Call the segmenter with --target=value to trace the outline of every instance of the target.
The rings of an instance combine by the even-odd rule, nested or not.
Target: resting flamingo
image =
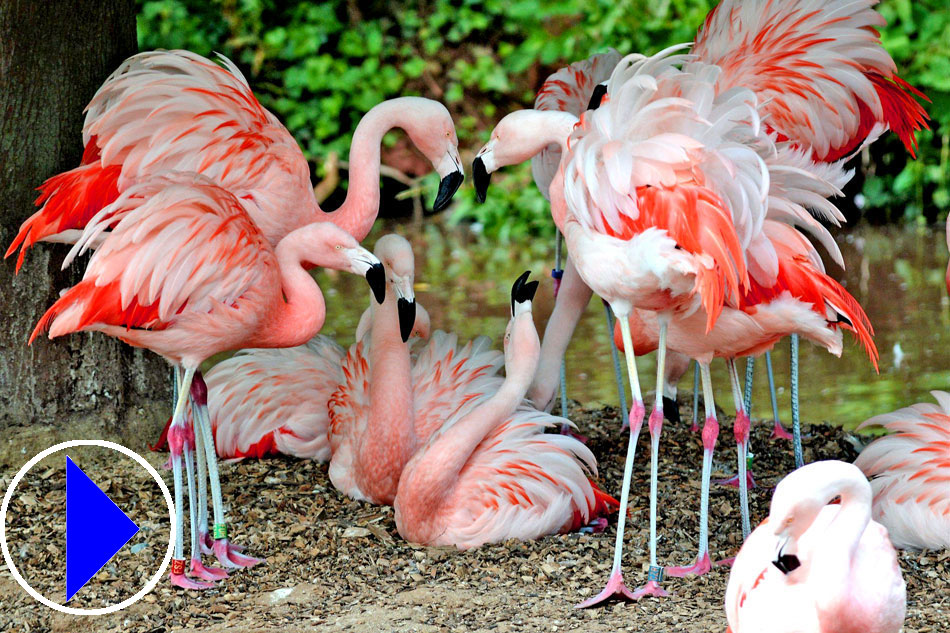
[[[749,536],[736,557],[726,590],[725,609],[731,633],[897,633],[902,630],[906,607],[906,590],[895,552],[886,528],[871,519],[871,488],[861,471],[851,464],[835,461],[819,461],[799,468],[784,478],[775,489],[768,518]]]
[[[550,192],[556,223],[563,228],[578,271],[593,291],[612,302],[623,329],[632,306],[661,312],[659,374],[663,374],[666,323],[678,313],[704,308],[710,329],[725,304],[742,295],[752,275],[767,288],[775,281],[777,257],[760,230],[766,215],[809,230],[840,263],[840,253],[830,235],[802,205],[824,205],[825,220],[840,221],[839,213],[819,196],[788,200],[786,204],[771,205],[767,173],[780,166],[769,158],[792,157],[791,168],[810,157],[819,173],[820,163],[852,151],[891,126],[913,151],[913,130],[925,125],[925,113],[913,97],[916,92],[895,76],[893,62],[880,46],[876,32],[866,27],[881,21],[866,3],[765,2],[740,4],[730,1],[721,3],[707,20],[708,42],[696,44],[702,58],[672,55],[677,46],[652,58],[628,57],[618,66],[607,86],[606,104],[583,115],[578,130],[569,114],[532,111],[512,113],[502,140],[501,122],[480,154],[486,172],[527,158],[551,142],[560,142],[565,155]],[[584,605],[589,606],[618,593],[632,597],[658,593],[662,572],[651,554],[651,579],[642,592],[628,593],[619,571],[622,535],[618,533],[614,568],[607,589]],[[748,525],[744,452],[749,427],[739,398],[736,430],[744,533]],[[626,353],[634,400],[628,460],[632,459],[643,411],[632,353]],[[651,466],[651,527],[655,525],[655,449]],[[662,421],[658,402],[650,423],[655,448]],[[798,97],[804,93],[844,100],[840,107]],[[623,271],[621,285],[614,287],[618,271]],[[742,88],[746,78],[756,91]],[[561,139],[573,130],[569,144]],[[584,263],[580,250],[591,255]]]
[[[183,554],[182,455],[191,475],[193,437],[188,432],[182,413],[190,390],[194,394],[199,429],[212,473],[217,475],[205,400],[206,388],[197,369],[202,361],[219,352],[246,347],[295,346],[309,340],[322,326],[325,316],[324,296],[305,268],[315,265],[366,275],[372,284],[382,280],[381,263],[349,234],[330,223],[313,223],[291,232],[272,248],[245,208],[249,203],[196,174],[177,174],[151,179],[130,187],[89,223],[70,256],[108,227],[113,228],[91,258],[81,282],[64,292],[38,323],[29,342],[48,329],[51,338],[79,331],[98,331],[160,354],[183,373],[169,434],[175,485],[175,502],[178,533],[171,573],[171,583],[186,588],[203,588],[210,585],[185,576]],[[217,476],[211,476],[215,523],[214,550],[222,564],[248,566],[258,561],[235,552],[229,544]],[[193,497],[191,531],[193,553],[198,545]],[[200,567],[193,571],[200,576],[206,572]]]
[[[208,407],[218,457],[227,459],[258,458],[274,454],[281,454],[323,462],[329,461],[331,454],[328,434],[329,420],[328,402],[332,393],[345,381],[342,366],[347,351],[328,336],[318,335],[299,347],[246,349],[215,365],[205,376],[208,389]],[[428,339],[430,330],[429,315],[417,302],[415,322],[409,338]],[[371,309],[366,309],[357,328],[356,339],[361,341],[370,324]]]
[[[863,449],[855,463],[871,480],[873,495],[873,519],[886,527],[895,546],[904,549],[950,549],[950,423],[950,392],[932,391],[937,404],[922,403],[870,418],[859,426],[858,430],[878,426],[886,428],[891,434],[876,439]]]
[[[392,505],[403,466],[415,452],[448,417],[458,410],[464,410],[496,390],[501,378],[496,375],[503,362],[502,355],[490,349],[490,339],[479,337],[460,347],[455,335],[436,330],[425,345],[411,349],[407,341],[409,332],[400,328],[396,315],[398,301],[413,299],[414,262],[410,243],[397,235],[386,235],[378,241],[374,250],[386,269],[386,299],[381,306],[371,305],[369,331],[351,346],[342,363],[343,381],[329,399],[331,457],[329,475],[334,486],[350,498]]]
[[[575,529],[617,504],[589,481],[589,476],[596,475],[596,460],[588,448],[574,437],[543,432],[566,421],[523,404],[540,355],[540,346],[530,307],[538,282],[528,282],[528,271],[516,280],[511,293],[511,316],[504,337],[506,377],[497,390],[466,411],[459,411],[445,419],[442,425],[404,466],[394,504],[397,530],[406,540],[427,545],[450,545],[465,549],[512,538],[530,539]]]
[[[7,258],[19,248],[18,269],[28,248],[40,240],[73,241],[92,216],[132,185],[149,177],[171,171],[200,173],[248,202],[247,211],[273,246],[290,231],[318,220],[335,223],[359,240],[366,238],[379,210],[380,144],[385,133],[395,127],[403,128],[442,178],[433,209],[445,209],[463,179],[453,120],[442,103],[418,97],[401,97],[379,103],[362,118],[354,133],[348,161],[353,167],[346,199],[339,209],[328,214],[319,209],[310,180],[310,168],[295,140],[274,115],[260,105],[240,70],[227,58],[219,54],[220,65],[187,50],[143,52],[126,59],[102,85],[88,106],[83,131],[84,153],[81,166],[51,178],[41,185],[37,212],[24,222],[6,254]]]

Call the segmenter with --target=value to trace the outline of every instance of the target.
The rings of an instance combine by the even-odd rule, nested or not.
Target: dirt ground
[[[211,590],[186,593],[162,581],[154,592],[122,612],[96,618],[56,614],[21,591],[4,565],[0,577],[0,631],[77,633],[110,631],[153,633],[198,629],[210,632],[304,631],[493,632],[724,631],[726,626],[722,603],[729,570],[720,566],[704,577],[665,581],[670,597],[581,611],[572,606],[601,588],[608,575],[615,533],[615,516],[604,533],[553,536],[534,542],[509,542],[465,552],[406,544],[396,533],[391,509],[350,501],[331,488],[325,465],[282,459],[224,464],[222,474],[233,540],[267,563],[236,572]],[[70,455],[143,529],[74,599],[75,606],[92,607],[115,603],[137,592],[165,554],[168,536],[165,504],[157,488],[133,462],[90,449]],[[6,523],[10,550],[18,569],[34,587],[55,601],[63,601],[65,462],[61,454],[36,467],[18,488]],[[698,517],[701,440],[687,425],[665,424],[660,457],[659,558],[663,564],[686,564],[695,554]],[[901,552],[901,563],[908,589],[906,633],[950,632],[950,552]],[[624,572],[631,587],[646,581],[649,439],[646,431],[640,439],[631,497],[633,505],[627,531]],[[625,448],[615,409],[571,412],[601,463],[600,486],[618,496]],[[753,433],[754,471],[760,486],[751,492],[753,525],[766,516],[772,487],[793,465],[789,443],[769,439],[770,424],[759,424]],[[737,490],[714,485],[711,502],[711,549],[715,560],[734,555],[740,542]],[[806,460],[854,458],[854,451],[836,427],[807,426]],[[724,420],[713,476],[732,474],[735,465],[730,420]],[[158,468],[167,455],[146,452],[147,460]],[[0,484],[4,492],[16,470],[7,470]],[[170,488],[171,473],[162,471]]]

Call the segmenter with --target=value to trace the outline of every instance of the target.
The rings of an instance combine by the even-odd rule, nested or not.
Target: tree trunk
[[[79,281],[86,260],[76,262],[69,271],[58,270],[68,247],[60,245],[39,245],[28,253],[22,271],[14,277],[14,256],[0,264],[0,465],[17,463],[51,443],[68,439],[113,438],[141,450],[145,433],[157,423],[158,412],[169,403],[168,366],[151,352],[133,349],[100,333],[76,334],[52,341],[44,337],[27,346],[30,331],[61,289]],[[5,251],[23,221],[34,211],[35,188],[50,176],[78,165],[82,154],[81,131],[84,108],[100,84],[119,63],[137,50],[134,0],[62,0],[3,0],[0,4],[0,245]]]

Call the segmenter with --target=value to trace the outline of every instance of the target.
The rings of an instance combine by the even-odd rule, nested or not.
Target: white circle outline
[[[162,578],[172,558],[176,532],[174,505],[170,492],[160,475],[141,455],[122,445],[107,440],[71,440],[54,445],[36,455],[19,470],[11,481],[0,506],[0,548],[5,562],[10,572],[19,585],[33,598],[50,608],[60,612],[72,615],[91,616],[113,613],[132,605],[154,589]],[[5,523],[9,503],[16,486],[27,472],[40,461],[51,454],[76,446],[95,446],[107,448],[120,452],[130,457],[143,466],[158,484],[165,498],[168,509],[171,528],[167,552],[159,570],[146,584],[142,589],[131,597],[120,603],[106,607],[87,609],[64,606],[51,601],[28,585],[16,568],[9,552],[6,536]]]

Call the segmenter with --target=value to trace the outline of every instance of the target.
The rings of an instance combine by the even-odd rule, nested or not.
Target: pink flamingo
[[[396,235],[387,235],[377,241],[376,252],[386,270],[386,299],[381,306],[372,305],[369,331],[350,348],[342,364],[345,379],[329,399],[331,461],[328,474],[335,487],[351,498],[392,505],[403,468],[410,458],[453,413],[464,411],[497,390],[502,379],[496,375],[503,362],[502,355],[490,349],[490,339],[479,337],[460,348],[454,335],[436,331],[424,347],[411,349],[407,342],[409,331],[400,331],[396,313],[398,301],[413,298],[414,263],[410,243]]]
[[[339,209],[329,214],[319,209],[310,180],[310,169],[296,141],[274,115],[261,106],[238,68],[224,56],[217,56],[223,67],[195,53],[180,50],[143,52],[127,59],[102,85],[88,106],[83,132],[84,154],[81,166],[48,179],[40,188],[39,210],[24,222],[5,256],[20,248],[17,267],[21,266],[26,250],[39,240],[73,242],[92,216],[132,185],[148,177],[170,171],[201,173],[247,202],[247,212],[273,246],[290,231],[316,221],[331,221],[362,241],[377,217],[379,205],[380,145],[385,132],[399,126],[431,162],[442,179],[433,209],[445,209],[463,179],[453,119],[441,103],[418,97],[401,97],[378,104],[365,115],[354,132],[349,161],[354,166],[346,199]]]
[[[698,40],[699,58],[670,55],[676,48],[651,58],[632,56],[621,62],[608,83],[604,105],[583,115],[577,130],[569,114],[531,111],[511,114],[497,126],[480,155],[484,172],[528,158],[550,142],[561,142],[564,156],[550,191],[555,222],[564,230],[579,274],[591,288],[612,304],[624,330],[632,307],[661,312],[659,374],[664,370],[667,325],[673,317],[702,308],[710,330],[724,307],[744,294],[751,274],[765,288],[774,284],[778,256],[760,228],[767,215],[808,229],[840,260],[834,240],[803,206],[819,204],[826,219],[840,221],[837,211],[820,196],[771,201],[768,177],[779,168],[793,170],[811,159],[826,160],[835,152],[848,152],[891,126],[913,150],[913,129],[924,125],[925,114],[898,77],[875,32],[864,27],[881,19],[863,3],[824,3],[815,11],[809,2],[739,4],[727,0],[715,9],[725,18],[707,20],[708,38]],[[606,590],[582,605],[591,606],[617,593],[632,597],[658,593],[662,571],[651,554],[650,583],[634,594],[624,587],[619,565],[622,534],[618,534],[614,568]],[[623,333],[634,400],[628,458],[630,465],[643,412],[629,332]],[[738,400],[736,430],[744,529],[748,528],[744,452],[749,423]],[[821,125],[810,123],[816,106],[799,107],[802,92],[845,100],[838,109],[831,105]],[[656,447],[662,421],[658,400],[650,425],[654,451],[651,466],[651,526],[655,528]],[[824,179],[819,165],[812,165],[800,175],[819,183]],[[619,531],[623,528],[625,498],[622,494]],[[475,169],[476,187],[488,185]],[[742,88],[745,76],[758,92]],[[772,136],[770,126],[778,127],[783,136]],[[849,37],[827,38],[828,32]],[[795,147],[782,139],[795,137]]]
[[[410,459],[403,470],[395,500],[395,519],[399,533],[409,541],[429,545],[452,545],[464,549],[511,538],[530,539],[574,529],[616,505],[616,501],[600,492],[587,476],[596,474],[596,460],[584,444],[569,436],[543,432],[565,421],[522,404],[540,357],[540,344],[531,315],[531,304],[538,282],[527,282],[528,271],[516,280],[512,290],[512,312],[504,338],[506,378],[497,390],[474,407],[446,418],[441,428]]]
[[[871,519],[871,488],[861,471],[851,464],[835,461],[822,461],[803,466],[785,477],[775,489],[768,518],[749,536],[736,557],[726,590],[725,609],[731,633],[788,633],[806,631],[821,633],[898,633],[902,628],[906,607],[906,590],[895,552],[886,528]]]
[[[932,391],[937,404],[922,403],[870,418],[859,426],[858,430],[873,426],[883,426],[892,433],[876,439],[863,449],[855,463],[871,480],[873,495],[872,518],[886,527],[895,546],[904,549],[950,549],[950,414],[950,394],[943,391]]]
[[[329,337],[319,335],[302,346],[287,348],[242,350],[233,357],[215,365],[205,377],[208,388],[208,405],[217,453],[220,458],[258,458],[274,454],[282,454],[323,462],[330,461],[328,402],[332,394],[345,380],[342,365],[347,352]],[[409,338],[428,339],[430,331],[429,316],[423,307],[417,303],[414,327]],[[357,329],[356,340],[360,341],[369,329],[371,309],[366,309]]]
[[[724,357],[728,362],[734,400],[741,403],[734,358],[764,353],[782,338],[794,333],[814,342],[838,357],[842,352],[842,329],[849,329],[864,347],[876,369],[877,356],[868,319],[858,303],[841,285],[825,274],[819,254],[809,240],[795,229],[773,220],[763,222],[763,232],[773,245],[778,256],[777,282],[771,288],[764,288],[753,281],[750,289],[743,295],[739,308],[724,307],[712,330],[706,331],[707,315],[700,309],[691,315],[672,319],[669,326],[667,345],[698,361],[701,371],[706,418],[703,433],[704,450],[701,488],[699,550],[695,562],[690,566],[666,568],[666,575],[706,574],[711,568],[708,546],[708,500],[713,453],[719,429],[709,371],[710,362],[715,357]],[[639,333],[633,340],[636,354],[652,352],[657,348],[659,340],[659,319],[656,312],[635,309],[630,316],[632,332]],[[622,347],[619,324],[613,336]]]
[[[373,284],[382,279],[381,263],[349,234],[330,223],[316,223],[296,229],[272,248],[245,208],[249,203],[196,174],[181,174],[154,178],[129,188],[89,223],[69,258],[109,226],[113,228],[90,260],[82,281],[63,293],[37,324],[29,342],[48,329],[50,338],[78,331],[98,331],[160,354],[183,372],[169,435],[175,483],[178,534],[171,574],[172,584],[187,588],[203,588],[211,585],[185,577],[183,556],[182,465],[183,452],[191,481],[191,448],[195,442],[184,423],[184,405],[191,390],[211,473],[215,520],[214,552],[225,566],[254,564],[257,560],[239,554],[229,545],[220,493],[205,400],[206,388],[197,370],[202,361],[221,351],[246,347],[296,346],[310,339],[322,326],[325,315],[323,296],[306,268],[317,265],[365,275]],[[193,572],[200,577],[219,577],[201,567],[192,502],[191,515],[193,557],[200,561]]]

